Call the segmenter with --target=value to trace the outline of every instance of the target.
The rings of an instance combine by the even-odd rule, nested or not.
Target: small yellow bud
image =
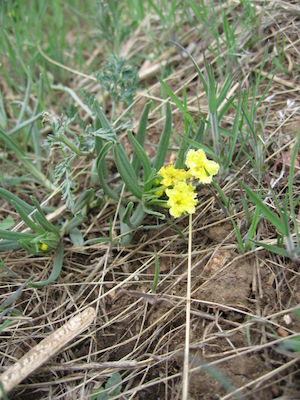
[[[39,245],[40,250],[45,251],[47,251],[49,247],[46,243],[43,243]]]
[[[157,190],[155,193],[156,196],[159,197],[163,196],[164,192],[164,190]]]

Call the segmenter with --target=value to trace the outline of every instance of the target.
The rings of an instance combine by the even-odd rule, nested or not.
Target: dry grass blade
[[[96,315],[94,308],[89,307],[85,310],[73,317],[60,328],[44,339],[27,353],[22,358],[0,375],[0,380],[2,384],[3,388],[6,393],[9,392],[22,381],[31,373],[44,363],[51,357],[59,351],[68,343],[89,327],[89,326],[93,321]]]

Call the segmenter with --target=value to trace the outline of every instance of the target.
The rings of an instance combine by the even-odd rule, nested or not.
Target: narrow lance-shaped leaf
[[[59,244],[53,259],[53,267],[50,275],[48,279],[42,281],[29,283],[29,286],[39,288],[47,285],[50,284],[56,280],[59,276],[61,272],[63,264],[64,246],[62,240]]]
[[[143,149],[146,134],[146,130],[149,111],[151,106],[151,102],[148,102],[145,106],[144,108],[140,119],[138,128],[136,136],[136,140],[140,145]],[[136,174],[138,173],[140,162],[138,157],[136,153],[134,151],[132,162],[132,166]]]
[[[131,200],[127,205],[126,210],[121,204],[120,209],[120,215],[122,215],[122,222],[130,226],[130,218],[134,205],[134,204]]]
[[[128,190],[139,199],[143,198],[142,197],[142,192],[138,186],[137,182],[138,180],[134,170],[128,159],[128,158],[121,144],[117,142],[114,146],[114,159],[119,173]]]
[[[168,102],[166,105],[166,116],[164,128],[159,142],[157,150],[157,154],[154,160],[153,166],[157,171],[163,166],[166,156],[168,149],[171,131],[172,123],[172,116],[170,103]]]
[[[130,141],[134,148],[134,154],[141,163],[143,167],[144,171],[144,181],[148,180],[151,174],[152,169],[151,166],[150,161],[142,146],[136,140],[131,132],[128,132],[128,137]]]
[[[115,142],[118,140],[114,129],[110,123],[109,122],[103,110],[98,103],[99,102],[95,102],[94,105],[97,115],[100,121],[101,126],[104,131],[108,133],[107,134],[103,134],[101,137],[106,140],[109,140]]]
[[[0,237],[1,239],[12,240],[31,239],[35,238],[36,236],[37,235],[26,233],[9,231],[1,229],[0,230]]]
[[[24,201],[18,198],[18,197],[7,190],[3,188],[0,188],[0,197],[1,197],[5,200],[11,204],[16,203],[20,207],[27,213],[31,213],[34,209],[31,205],[28,204]]]
[[[36,224],[34,222],[29,216],[23,208],[19,206],[16,202],[12,201],[12,203],[18,213],[27,226],[34,232],[41,233],[41,234],[45,232],[45,230]]]
[[[110,188],[106,181],[105,176],[106,167],[105,160],[105,156],[114,144],[112,142],[108,142],[103,146],[97,158],[96,165],[97,170],[100,183],[103,190],[106,195],[111,198],[117,201],[119,200],[119,196]]]
[[[0,240],[0,252],[11,250],[13,250],[21,248],[20,243],[15,240]]]
[[[281,247],[276,245],[271,245],[261,242],[257,241],[253,241],[253,244],[254,242],[256,246],[260,246],[272,253],[278,254],[279,255],[283,257],[290,258],[291,255],[289,251],[284,248]],[[298,251],[300,250],[299,248]]]
[[[33,213],[33,218],[40,223],[41,226],[47,231],[49,231],[54,233],[57,235],[61,234],[60,233],[60,230],[50,222],[48,221],[43,212],[38,202],[35,198],[31,196],[31,199],[36,209],[36,212]]]

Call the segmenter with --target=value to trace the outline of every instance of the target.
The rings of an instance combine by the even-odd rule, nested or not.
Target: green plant
[[[119,104],[122,103],[128,106],[133,103],[135,93],[136,93],[138,81],[138,74],[136,69],[126,64],[126,60],[123,57],[119,58],[112,54],[109,59],[103,66],[97,77],[99,83],[102,88],[105,89],[112,100],[111,120],[114,121],[115,111]]]
[[[56,280],[61,272],[63,261],[64,250],[63,239],[64,235],[69,234],[71,239],[75,245],[82,245],[83,241],[81,234],[78,227],[84,219],[90,204],[94,198],[94,194],[93,190],[88,190],[82,193],[75,201],[73,211],[73,215],[70,219],[65,221],[62,225],[56,226],[49,221],[37,200],[33,196],[31,199],[33,206],[22,200],[15,195],[3,188],[0,188],[0,197],[12,205],[27,228],[21,232],[11,229],[14,223],[11,217],[7,217],[2,223],[0,229],[0,252],[22,248],[30,254],[36,255],[40,255],[54,251],[52,270],[47,280],[36,282],[30,281],[28,285],[34,287],[41,287],[49,284]]]
[[[107,381],[104,386],[105,387],[101,386],[100,387],[93,390],[93,393],[91,397],[91,400],[108,400],[120,394],[122,390],[122,378],[120,374],[121,373],[116,372],[111,375],[111,376]]]

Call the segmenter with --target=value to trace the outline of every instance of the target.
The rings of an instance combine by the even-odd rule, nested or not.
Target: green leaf
[[[36,209],[36,212],[33,213],[33,218],[40,223],[41,226],[47,231],[55,233],[58,237],[60,235],[60,231],[59,228],[58,228],[50,222],[48,221],[43,212],[38,201],[32,196],[31,195],[31,199]]]
[[[207,84],[201,71],[195,59],[194,58],[187,49],[180,45],[179,43],[171,41],[172,43],[189,57],[193,64],[198,74],[200,80],[203,86],[205,93],[207,93]]]
[[[209,111],[211,114],[215,114],[217,111],[216,89],[215,81],[213,72],[212,67],[208,64],[206,62],[206,70],[208,78],[208,101]]]
[[[137,133],[135,138],[142,148],[144,148],[144,144],[146,133],[146,131],[148,116],[150,110],[151,104],[149,101],[145,106],[143,110],[142,115],[140,119]],[[132,162],[132,166],[136,174],[138,173],[140,161],[136,153],[134,153],[133,156]]]
[[[112,142],[107,142],[101,149],[97,158],[96,162],[96,166],[100,183],[103,190],[106,195],[111,198],[117,201],[119,200],[119,197],[116,192],[113,191],[109,186],[106,181],[105,176],[106,165],[105,162],[105,156],[109,151],[112,148],[113,144]]]
[[[120,207],[120,212],[122,223],[124,223],[130,226],[130,218],[134,205],[134,204],[131,200],[127,205],[126,210],[121,204]]]
[[[254,203],[256,207],[260,208],[261,211],[265,218],[271,222],[282,235],[286,236],[287,234],[286,230],[285,225],[282,220],[275,215],[263,202],[246,184],[242,183],[241,184],[241,185],[246,192],[251,201]]]
[[[5,219],[0,222],[0,229],[5,230],[9,229],[13,227],[15,223],[13,218],[10,215],[5,218]]]
[[[188,147],[188,143],[187,139],[189,138],[190,127],[187,127],[189,128],[185,131],[181,140],[180,146],[177,158],[175,164],[175,168],[181,169],[179,168],[184,168],[185,153],[186,153]]]
[[[27,158],[25,155],[13,141],[0,127],[0,139],[3,140],[6,145],[12,150],[14,154],[29,172],[43,185],[48,189],[52,191],[56,191],[57,188],[46,178],[44,174],[39,171]]]
[[[36,235],[27,233],[15,232],[4,230],[0,229],[0,237],[1,239],[14,240],[19,241],[17,240],[26,239],[32,239],[36,237]]]
[[[24,201],[20,199],[16,196],[7,190],[3,188],[0,188],[0,197],[1,197],[5,200],[11,204],[13,203],[11,202],[17,203],[26,213],[30,214],[34,209],[33,207],[28,204]]]
[[[19,206],[19,204],[14,201],[12,201],[12,205],[13,205],[20,216],[27,226],[34,232],[39,233],[41,234],[45,232],[45,230],[39,226],[34,223],[34,222],[29,216],[23,208]]]
[[[78,247],[82,247],[84,243],[84,240],[81,232],[76,226],[75,228],[71,230],[69,234],[72,241],[73,245]]]
[[[134,149],[134,156],[139,160],[143,167],[144,173],[144,181],[148,180],[151,174],[152,169],[151,166],[150,161],[146,153],[143,148],[134,137],[131,131],[128,132],[128,137]]]
[[[258,246],[260,246],[272,253],[277,254],[283,257],[290,258],[291,258],[291,255],[289,251],[282,247],[274,245],[269,245],[265,243],[257,241],[252,241]],[[298,249],[298,253],[300,249],[299,248],[295,250],[297,251]]]
[[[95,101],[94,104],[93,103],[97,115],[100,121],[101,125],[102,128],[106,130],[112,131],[113,129],[106,116],[103,110],[97,101]]]
[[[23,290],[27,285],[30,279],[28,279],[15,291],[5,300],[1,303],[0,308],[1,311],[8,307],[12,306],[15,301],[21,296]]]
[[[59,244],[53,259],[53,267],[50,275],[48,279],[42,281],[29,283],[30,288],[31,287],[40,288],[52,283],[53,282],[58,278],[60,274],[62,269],[63,263],[64,247],[63,242],[62,240]]]
[[[138,186],[137,182],[138,180],[134,170],[132,166],[129,161],[124,149],[120,143],[116,143],[113,148],[114,152],[114,159],[119,173],[128,190],[139,199],[143,198],[142,197],[142,192]]]
[[[209,147],[205,145],[194,140],[186,138],[187,142],[192,146],[197,149],[203,149],[211,158],[219,163],[221,163],[220,162],[219,158],[218,158],[213,150]]]
[[[86,207],[88,207],[94,198],[94,189],[91,188],[91,189],[86,190],[82,193],[80,195],[76,200],[74,204],[74,211],[73,209],[74,214],[76,214],[81,211]]]
[[[222,103],[225,98],[226,98],[227,94],[228,91],[232,83],[232,78],[229,76],[227,76],[223,85],[220,91],[219,95],[217,99],[217,110]]]
[[[15,250],[21,248],[20,244],[15,240],[0,240],[0,252],[2,252],[10,250]]]
[[[293,338],[284,340],[283,345],[286,349],[299,353],[300,353],[300,335]]]
[[[113,397],[118,395],[121,393],[122,387],[122,378],[119,372],[114,372],[108,380],[105,386],[106,391],[108,389],[115,388],[111,391],[109,391],[109,397]]]
[[[168,149],[171,132],[172,124],[172,118],[171,107],[169,102],[167,102],[166,105],[166,116],[164,128],[158,145],[157,152],[156,156],[154,160],[153,166],[156,170],[157,172],[163,166],[166,156]]]

